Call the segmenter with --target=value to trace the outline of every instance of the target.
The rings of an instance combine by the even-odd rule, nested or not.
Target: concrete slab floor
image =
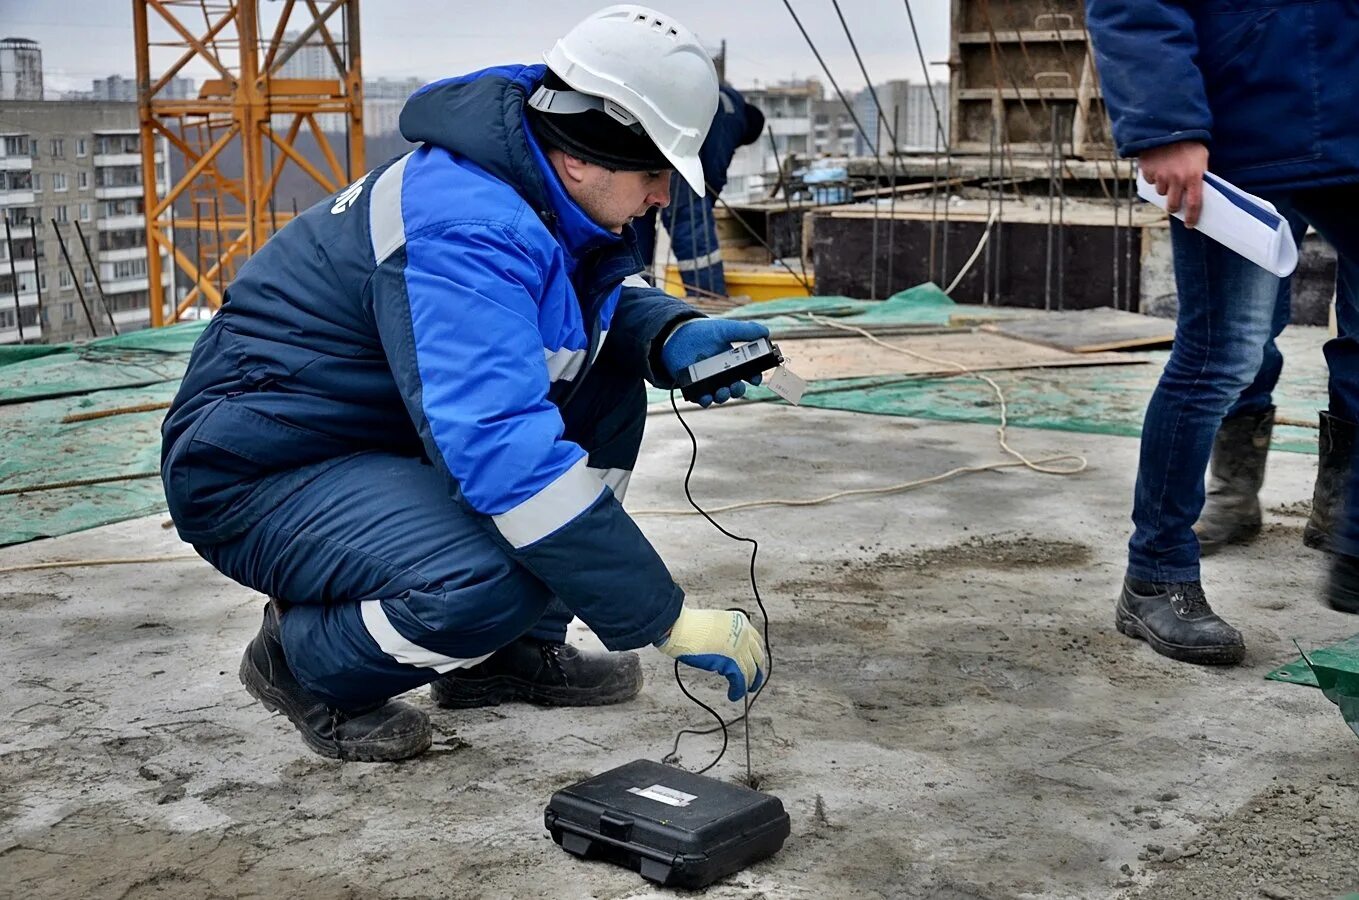
[[[1122,573],[1136,440],[1017,430],[1012,441],[1030,454],[1071,449],[1090,457],[1090,472],[1066,479],[1017,470],[971,475],[897,496],[727,514],[724,524],[761,540],[760,583],[773,620],[774,677],[752,725],[754,768],[792,813],[793,834],[780,854],[710,889],[713,897],[1328,897],[1359,887],[1358,741],[1318,691],[1263,681],[1265,670],[1293,655],[1292,637],[1311,647],[1355,633],[1359,622],[1318,605],[1321,558],[1299,544],[1315,458],[1275,453],[1265,491],[1268,523],[1260,542],[1206,561],[1206,583],[1218,609],[1245,632],[1251,649],[1242,668],[1202,669],[1169,662],[1112,631],[1112,599]],[[423,689],[411,696],[432,713],[437,743],[427,755],[402,765],[338,764],[309,753],[286,722],[253,703],[235,680],[240,650],[258,626],[261,599],[196,561],[10,574],[0,583],[0,651],[8,677],[0,712],[0,895],[55,897],[644,897],[658,893],[632,873],[568,857],[545,836],[540,813],[553,789],[634,758],[665,755],[677,728],[707,724],[674,686],[668,659],[645,649],[646,686],[638,700],[605,710],[545,710],[512,706],[453,714],[432,708]],[[703,448],[693,490],[707,504],[888,484],[1000,458],[992,428],[761,405],[694,413]],[[695,605],[749,604],[746,547],[728,541],[698,518],[640,518]],[[0,567],[38,560],[144,556],[185,551],[158,517],[0,551]],[[632,509],[679,506],[689,443],[670,414],[652,416],[644,459],[627,500]],[[692,768],[711,760],[717,740],[687,737],[681,761]],[[739,733],[715,774],[731,779],[742,771]],[[716,683],[693,676],[702,696],[727,708]]]

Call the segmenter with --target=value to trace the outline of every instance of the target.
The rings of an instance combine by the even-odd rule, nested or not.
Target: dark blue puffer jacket
[[[765,120],[761,110],[747,102],[739,91],[724,82],[719,89],[719,104],[709,131],[700,149],[700,158],[705,180],[713,191],[720,194],[727,181],[727,174],[734,155],[740,147],[758,141],[762,134]],[[684,188],[682,180],[675,187]],[[677,192],[672,188],[672,197]]]
[[[1359,181],[1359,0],[1086,0],[1088,25],[1120,155],[1134,156],[1146,149],[1183,140],[1197,140],[1209,144],[1211,171],[1251,191],[1285,190]]]
[[[402,132],[420,148],[383,166],[288,224],[243,266],[222,308],[202,336],[163,429],[163,478],[170,510],[182,537],[197,545],[226,541],[244,532],[302,484],[350,453],[377,450],[425,456],[446,475],[451,495],[482,520],[506,551],[536,575],[613,649],[638,646],[658,639],[677,617],[682,594],[646,539],[587,461],[582,447],[564,439],[559,404],[590,369],[606,336],[615,355],[654,383],[668,385],[667,375],[651,370],[653,340],[675,321],[696,315],[689,307],[647,286],[622,286],[641,267],[629,233],[618,236],[599,227],[570,199],[524,121],[524,100],[543,78],[543,66],[492,69],[426,86],[410,99],[401,116]]]

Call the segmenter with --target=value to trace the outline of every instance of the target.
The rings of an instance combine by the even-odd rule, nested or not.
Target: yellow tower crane
[[[153,327],[175,322],[195,305],[221,306],[223,289],[241,263],[294,214],[278,207],[274,196],[285,167],[295,166],[331,193],[358,179],[365,172],[360,54],[359,0],[332,0],[323,7],[316,0],[133,0],[148,263],[150,315]],[[192,98],[172,97],[167,89],[184,69],[213,72]],[[162,196],[155,156],[163,141],[182,162]],[[189,289],[182,299],[167,293],[163,279],[162,252],[186,275]],[[325,61],[324,71],[296,73],[307,77],[283,77],[289,62],[302,50]],[[342,121],[346,135],[341,153],[332,144],[322,123]],[[175,230],[195,232],[193,256],[174,237]],[[176,201],[187,202],[191,212],[174,214]]]

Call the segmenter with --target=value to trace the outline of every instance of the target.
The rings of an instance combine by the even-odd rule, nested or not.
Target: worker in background
[[[583,20],[545,54],[546,66],[503,66],[426,85],[407,102],[401,131],[418,149],[384,165],[291,222],[247,261],[199,342],[163,428],[162,474],[170,510],[180,535],[225,575],[269,596],[262,627],[244,653],[239,676],[253,697],[288,716],[313,751],[340,759],[395,760],[423,752],[432,738],[426,713],[393,697],[429,682],[439,706],[461,708],[517,701],[583,707],[625,701],[640,691],[641,673],[636,653],[590,653],[564,643],[568,621],[578,615],[613,652],[653,644],[678,661],[725,675],[733,701],[758,688],[766,671],[761,640],[743,613],[689,608],[663,561],[620,504],[643,438],[646,381],[665,389],[693,362],[768,333],[762,326],[707,318],[643,282],[629,222],[668,201],[671,169],[701,188],[699,150],[719,99],[715,68],[693,34],[670,17],[637,5],[609,7]],[[720,403],[745,391],[738,381],[703,399]]]
[[[1135,494],[1128,569],[1116,608],[1116,627],[1168,657],[1195,663],[1237,664],[1245,655],[1242,635],[1211,610],[1200,580],[1200,545],[1192,528],[1205,503],[1204,476],[1217,435],[1221,475],[1238,471],[1241,493],[1258,491],[1273,415],[1270,394],[1282,363],[1271,343],[1288,319],[1281,309],[1281,279],[1195,231],[1206,170],[1272,202],[1299,234],[1309,224],[1336,249],[1339,259],[1337,302],[1340,335],[1324,347],[1330,370],[1330,410],[1322,415],[1323,435],[1352,435],[1359,410],[1359,178],[1359,7],[1350,0],[1286,0],[1247,7],[1231,0],[1087,0],[1087,22],[1120,154],[1138,159],[1141,172],[1167,199],[1170,210],[1185,209],[1186,221],[1170,220],[1179,307],[1175,344],[1145,416]],[[1332,542],[1341,553],[1327,598],[1334,608],[1359,613],[1359,536],[1338,525]],[[1335,505],[1324,464],[1319,481],[1319,511]]]
[[[659,209],[659,215],[671,238],[671,247],[688,296],[727,295],[720,245],[716,229],[715,204],[727,181],[727,173],[737,149],[760,140],[766,119],[757,107],[747,102],[739,91],[724,82],[719,88],[719,105],[699,154],[707,190],[699,194],[678,176],[671,178],[671,206]],[[652,267],[655,254],[657,208],[653,208],[634,223],[639,249],[644,265]],[[655,261],[655,282],[661,281],[666,270],[666,260]]]

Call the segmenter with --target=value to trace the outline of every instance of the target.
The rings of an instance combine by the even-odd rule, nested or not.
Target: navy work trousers
[[[471,513],[452,499],[445,477],[424,458],[365,451],[349,456],[291,495],[244,534],[228,542],[195,548],[222,573],[281,602],[283,644],[289,666],[304,686],[337,707],[353,709],[413,689],[453,669],[472,665],[524,634],[550,641],[562,641],[572,614],[534,575],[511,558],[493,536],[488,519]],[[563,409],[566,436],[588,452],[588,463],[620,498],[637,457],[645,423],[645,390],[641,379],[610,367],[607,349]]]

